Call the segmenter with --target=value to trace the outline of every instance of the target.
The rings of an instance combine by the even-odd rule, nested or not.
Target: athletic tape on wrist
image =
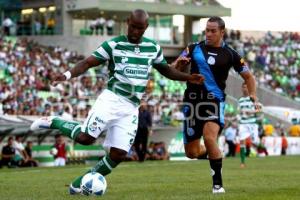
[[[70,71],[66,71],[64,74],[64,75],[66,78],[66,80],[69,80],[71,77],[72,76]]]

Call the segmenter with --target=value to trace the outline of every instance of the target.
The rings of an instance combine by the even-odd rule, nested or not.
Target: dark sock
[[[240,149],[240,153],[241,163],[244,164],[245,164],[246,153],[246,149],[245,146],[241,146]]]
[[[222,187],[223,183],[222,182],[222,158],[218,159],[210,159],[209,162],[210,160],[211,173],[213,181],[213,186],[218,186]]]

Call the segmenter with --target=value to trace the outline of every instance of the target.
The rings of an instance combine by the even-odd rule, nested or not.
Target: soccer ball
[[[58,151],[54,146],[50,151],[50,155],[51,154],[55,156],[57,155]]]
[[[104,194],[106,190],[107,186],[106,180],[102,174],[96,172],[92,172],[85,174],[82,179],[80,187],[83,195],[95,195],[100,196]]]

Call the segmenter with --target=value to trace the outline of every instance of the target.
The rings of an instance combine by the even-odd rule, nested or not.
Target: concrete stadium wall
[[[113,37],[95,36],[73,36],[69,37],[58,35],[55,35],[51,36],[26,36],[27,39],[33,40],[39,43],[40,44],[47,46],[59,46],[63,48],[67,48],[69,50],[76,51],[80,54],[87,56],[91,55],[92,52],[103,42],[108,39],[109,39]]]

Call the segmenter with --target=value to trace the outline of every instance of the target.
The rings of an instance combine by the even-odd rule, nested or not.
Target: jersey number
[[[137,116],[135,115],[134,114],[132,124],[137,124]]]

